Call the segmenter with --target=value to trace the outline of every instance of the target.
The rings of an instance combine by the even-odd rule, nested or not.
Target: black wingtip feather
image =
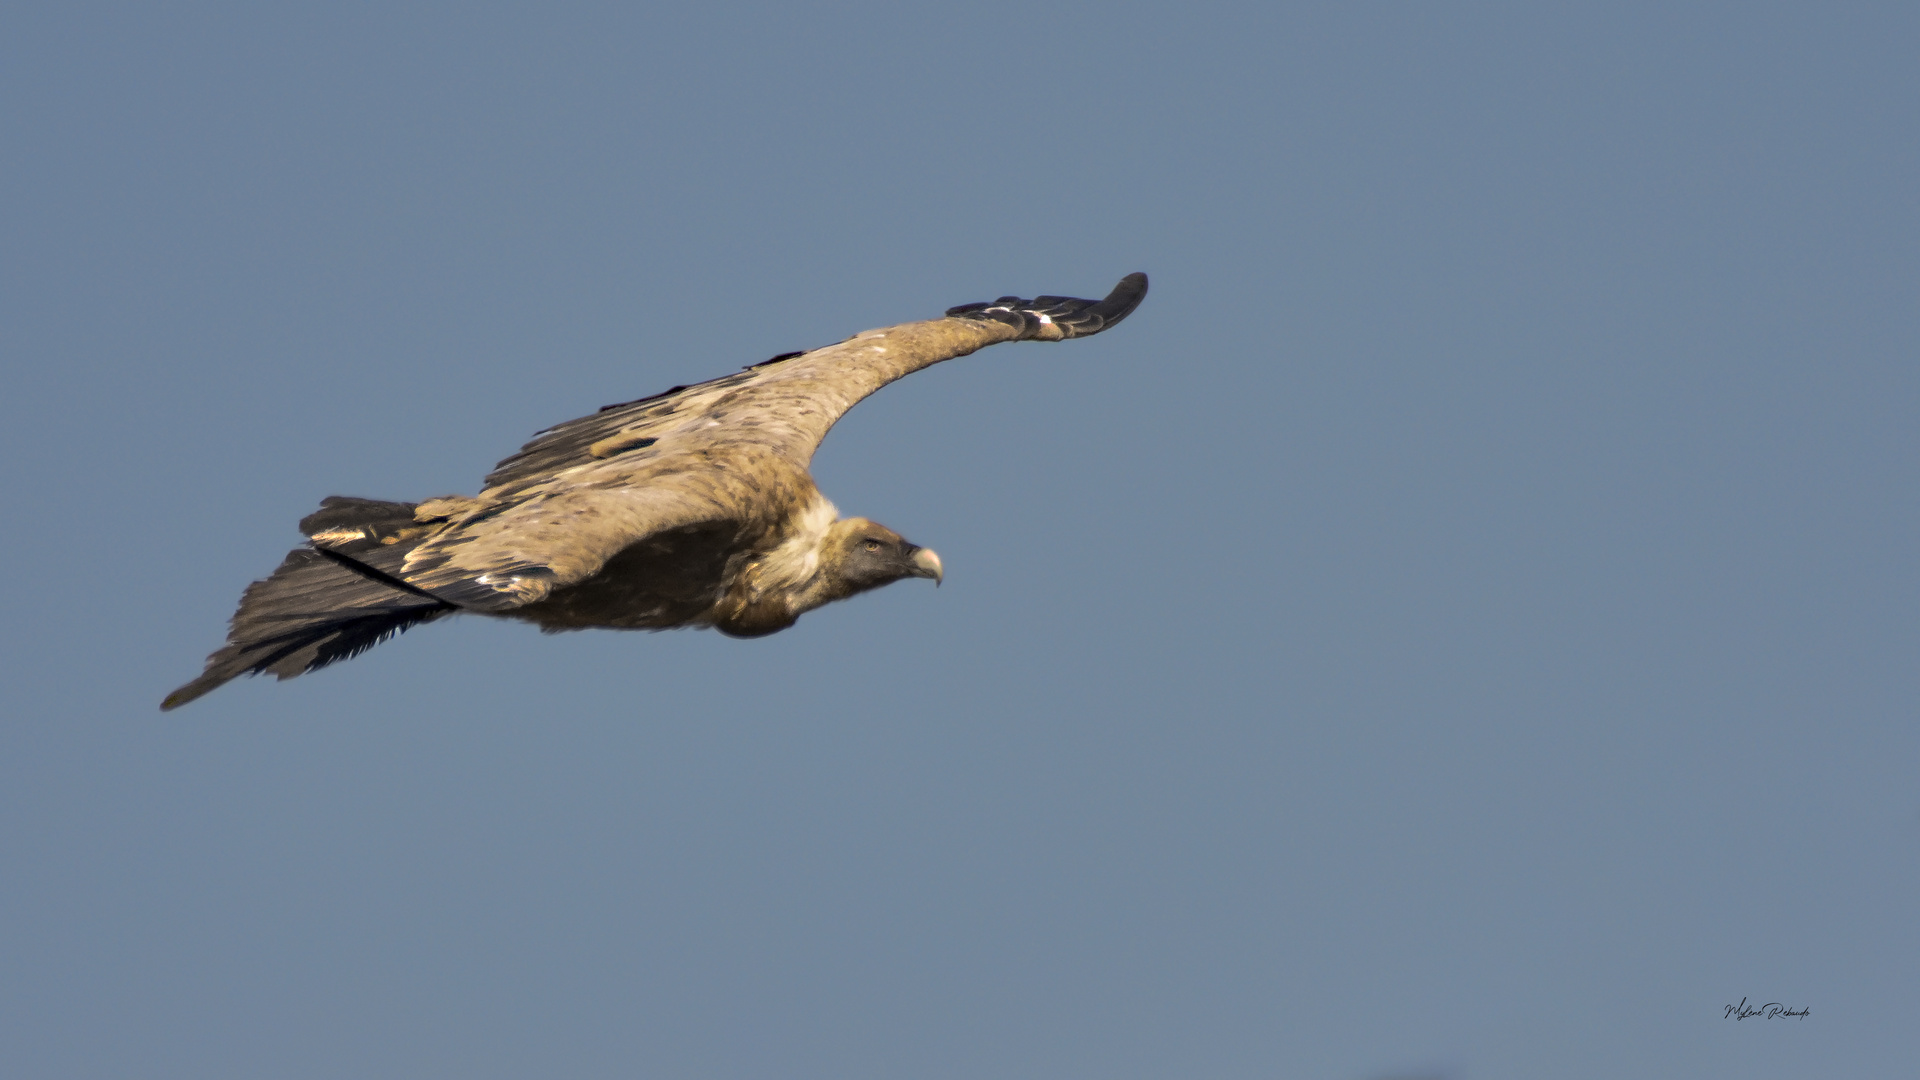
[[[1092,335],[1119,323],[1140,305],[1148,290],[1147,274],[1136,272],[1124,277],[1106,297],[1098,301],[1079,298],[1045,295],[1029,300],[1007,295],[994,301],[962,305],[946,310],[948,317],[996,321],[1021,328],[1021,339],[1040,337],[1067,339]],[[1046,334],[1047,327],[1056,328],[1057,334]]]

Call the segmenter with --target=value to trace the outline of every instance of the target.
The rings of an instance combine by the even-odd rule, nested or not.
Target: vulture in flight
[[[1135,272],[1099,301],[1052,296],[961,305],[940,318],[867,331],[832,346],[773,358],[732,375],[619,404],[545,430],[490,472],[476,497],[450,496],[409,503],[331,496],[298,525],[307,538],[269,577],[246,588],[224,645],[208,658],[204,673],[164,698],[162,710],[178,708],[242,674],[272,673],[285,680],[355,655],[412,626],[462,612],[526,620],[546,630],[712,627],[732,636],[757,637],[787,628],[810,609],[909,577],[942,579],[938,555],[865,518],[841,518],[808,474],[811,457],[831,426],[857,402],[902,376],[1002,341],[1056,341],[1095,334],[1127,317],[1146,295],[1147,276]]]

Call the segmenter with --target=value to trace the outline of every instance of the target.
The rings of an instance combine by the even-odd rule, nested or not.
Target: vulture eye
[[[882,545],[880,541],[876,539],[868,539],[864,541],[863,546],[867,552],[877,552],[881,550]]]

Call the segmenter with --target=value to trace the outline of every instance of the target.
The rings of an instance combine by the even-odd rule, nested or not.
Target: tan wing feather
[[[1126,317],[1146,294],[1145,275],[1130,275],[1102,302],[1059,297],[1013,298],[951,309],[947,317],[868,331],[837,344],[612,408],[546,430],[495,468],[476,502],[408,555],[404,580],[461,606],[492,612],[520,607],[593,575],[616,553],[645,537],[678,528],[730,521],[744,543],[776,529],[819,495],[805,469],[821,440],[846,411],[879,388],[914,371],[1006,340],[1059,340],[1098,332]]]

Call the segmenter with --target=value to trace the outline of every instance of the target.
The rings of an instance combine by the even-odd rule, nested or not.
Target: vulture
[[[611,406],[542,431],[488,474],[478,496],[445,496],[414,503],[331,496],[298,524],[307,539],[269,576],[245,589],[224,646],[209,656],[203,673],[164,698],[162,710],[177,709],[242,674],[271,673],[284,680],[354,656],[408,628],[454,614],[470,613],[530,621],[545,630],[713,628],[733,637],[757,637],[786,629],[808,610],[907,578],[943,579],[939,555],[864,517],[841,518],[808,474],[812,455],[833,424],[862,398],[915,371],[1001,342],[1062,340],[1095,334],[1129,315],[1147,294],[1147,277],[1134,272],[1099,301],[1057,296],[1011,297],[950,308],[943,317],[863,332],[833,346],[781,355],[714,380]]]

